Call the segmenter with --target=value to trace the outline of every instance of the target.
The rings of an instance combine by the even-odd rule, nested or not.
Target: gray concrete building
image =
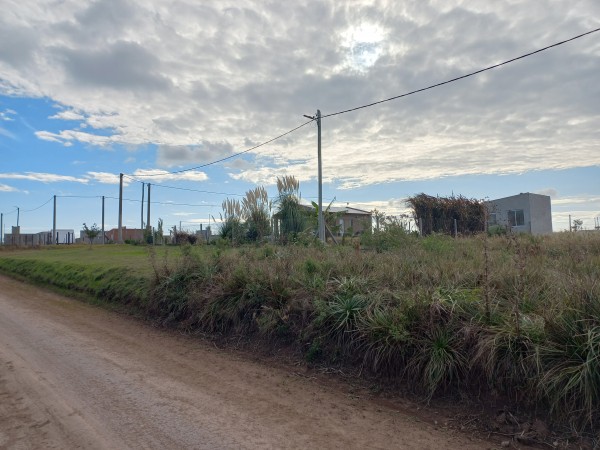
[[[536,235],[552,233],[551,200],[549,196],[529,193],[521,193],[521,194],[489,201],[485,203],[488,208],[488,227],[501,226],[506,228],[513,232],[524,232]]]

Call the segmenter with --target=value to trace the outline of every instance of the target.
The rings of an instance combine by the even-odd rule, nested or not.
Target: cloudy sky
[[[262,183],[274,195],[276,177],[291,173],[301,180],[302,197],[308,201],[317,197],[316,123],[311,123],[272,143],[217,164],[198,167],[246,150],[302,124],[319,109],[325,115],[401,94],[471,72],[600,27],[600,3],[596,0],[522,0],[294,1],[136,1],[4,0],[0,22],[0,203],[6,231],[16,224],[18,206],[23,233],[52,228],[52,196],[57,195],[57,227],[80,229],[82,223],[101,222],[101,195],[106,197],[106,228],[117,225],[118,173],[126,173],[124,225],[140,227],[142,186],[137,180],[151,182],[151,223],[162,217],[166,226],[196,227],[219,215],[221,202]],[[567,229],[569,213],[591,229],[600,212],[600,31],[483,74],[377,106],[322,119],[324,199],[394,214],[404,211],[406,197],[420,192],[492,199],[530,191],[552,195],[554,230]]]

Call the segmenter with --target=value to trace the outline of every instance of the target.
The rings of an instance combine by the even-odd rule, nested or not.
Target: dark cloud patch
[[[84,7],[75,12],[74,17],[70,20],[63,20],[51,25],[52,33],[77,43],[81,46],[101,46],[109,42],[113,42],[123,38],[124,36],[137,34],[137,30],[144,28],[144,21],[148,19],[149,14],[143,7],[128,0],[103,0],[99,1],[86,2]]]
[[[233,152],[233,146],[229,143],[224,141],[218,142],[203,141],[200,145],[160,145],[158,148],[158,155],[157,157],[159,166],[164,167],[171,167],[179,165],[199,165],[211,162],[229,155]]]
[[[37,45],[37,40],[34,34],[30,28],[7,23],[0,18],[0,61],[4,61],[16,68],[21,69],[32,61]]]
[[[54,53],[64,61],[64,67],[74,82],[80,84],[105,87],[118,90],[163,91],[171,87],[171,81],[159,72],[160,61],[146,49],[138,44],[131,42],[119,41],[106,48],[94,51],[82,50],[73,50],[65,48],[54,48]]]

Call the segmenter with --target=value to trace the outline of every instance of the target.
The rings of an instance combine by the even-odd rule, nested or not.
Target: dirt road
[[[464,449],[489,448],[491,444],[439,430],[410,416],[409,411],[396,411],[364,398],[353,398],[343,389],[295,374],[293,368],[274,368],[234,353],[221,351],[207,342],[154,329],[146,324],[0,276],[0,448],[23,449],[52,448],[69,449],[73,448],[242,449],[290,448],[315,449],[337,448],[426,449]]]

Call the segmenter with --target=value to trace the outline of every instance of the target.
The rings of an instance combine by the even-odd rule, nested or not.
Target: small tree
[[[95,223],[90,227],[87,226],[86,223],[83,223],[83,229],[84,233],[89,240],[90,244],[90,247],[93,243],[93,241],[101,232],[96,223]]]
[[[577,231],[581,231],[583,228],[583,220],[581,219],[576,219],[574,220],[573,221],[572,230],[576,232]]]

